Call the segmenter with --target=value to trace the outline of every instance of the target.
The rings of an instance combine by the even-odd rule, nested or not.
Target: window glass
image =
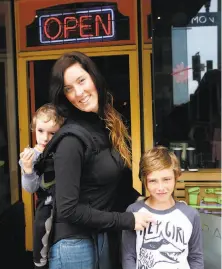
[[[153,96],[154,102],[154,138],[156,144],[162,144],[171,147],[178,146],[184,148],[183,157],[186,162],[186,147],[192,147],[196,149],[197,165],[201,168],[214,168],[221,167],[221,1],[217,0],[205,1],[193,1],[191,5],[189,1],[174,1],[174,5],[170,6],[167,1],[153,0],[152,5],[153,31],[154,71],[153,75],[154,79]]]

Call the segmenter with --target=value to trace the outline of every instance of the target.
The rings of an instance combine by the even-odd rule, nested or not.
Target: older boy
[[[176,202],[173,197],[176,181],[181,174],[179,163],[174,153],[169,151],[167,148],[159,146],[147,151],[142,157],[140,163],[140,174],[143,182],[150,195],[149,197],[142,201],[137,202],[129,206],[127,211],[132,212],[147,212],[152,213],[157,222],[151,224],[143,231],[123,231],[122,242],[122,257],[123,269],[146,269],[150,268],[155,269],[204,269],[202,244],[200,218],[197,211],[189,206],[182,202]]]

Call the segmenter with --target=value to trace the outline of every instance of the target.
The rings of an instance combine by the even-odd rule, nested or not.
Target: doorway
[[[133,184],[134,188],[141,192],[141,182],[138,177],[138,166],[141,153],[140,109],[139,90],[139,77],[137,51],[126,46],[121,46],[117,48],[112,47],[98,48],[91,48],[91,51],[81,50],[93,60],[102,74],[105,78],[110,90],[114,97],[114,106],[122,115],[130,131],[132,138],[132,164]],[[18,97],[20,141],[20,152],[28,145],[32,145],[35,141],[29,127],[32,114],[38,108],[45,103],[50,101],[49,94],[49,84],[52,67],[55,62],[61,55],[69,50],[56,50],[52,51],[41,51],[19,53],[18,62]],[[22,195],[25,206],[26,232],[26,250],[32,250],[32,233],[34,210],[33,196],[22,189]]]
[[[91,57],[102,74],[104,76],[110,91],[114,98],[114,106],[117,111],[122,114],[125,121],[130,131],[131,127],[130,122],[131,122],[130,99],[130,80],[129,59],[129,55],[112,55],[110,56],[95,56]],[[37,60],[33,61],[27,61],[28,69],[28,74],[29,80],[31,113],[33,114],[39,107],[46,103],[50,102],[49,92],[51,71],[54,64],[56,60]]]

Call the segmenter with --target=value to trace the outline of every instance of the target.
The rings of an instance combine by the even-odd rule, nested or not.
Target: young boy
[[[28,192],[37,194],[37,199],[35,215],[34,230],[34,237],[33,256],[35,268],[47,269],[48,236],[51,229],[52,211],[52,203],[51,188],[54,183],[54,178],[46,178],[52,176],[46,174],[40,177],[35,173],[34,166],[37,159],[53,136],[60,128],[64,122],[64,118],[60,117],[57,113],[55,107],[51,104],[45,104],[37,110],[32,119],[31,128],[35,133],[36,137],[36,146],[33,148],[26,147],[20,155],[19,163],[22,170],[22,187]]]
[[[123,269],[146,269],[150,268],[155,269],[204,269],[200,219],[197,211],[183,202],[176,202],[173,197],[176,182],[181,174],[179,163],[174,153],[169,151],[167,148],[160,146],[147,151],[142,157],[140,163],[140,173],[142,181],[150,195],[142,201],[137,202],[129,206],[127,211],[132,212],[147,212],[152,213],[156,223],[149,223],[147,228],[143,231],[123,231],[122,240],[122,257]]]

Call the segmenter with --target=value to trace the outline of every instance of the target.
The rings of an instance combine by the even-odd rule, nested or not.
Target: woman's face
[[[90,75],[83,69],[79,63],[76,63],[66,69],[64,73],[64,93],[66,97],[69,101],[73,105],[78,109],[85,112],[93,112],[97,113],[98,111],[98,94],[93,81],[92,80]]]

